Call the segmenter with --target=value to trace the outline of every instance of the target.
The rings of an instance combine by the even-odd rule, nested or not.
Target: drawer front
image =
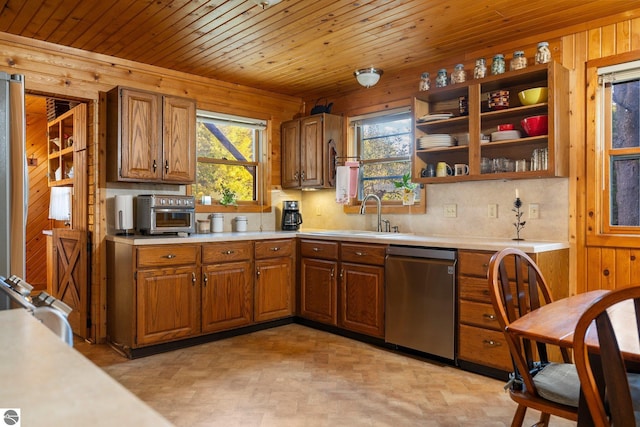
[[[255,258],[260,259],[282,257],[290,257],[293,252],[293,240],[289,239],[285,240],[271,240],[255,241]]]
[[[158,246],[151,246],[139,247],[136,249],[137,253],[137,267],[141,268],[150,267],[172,266],[190,264],[196,264],[198,259],[199,245],[160,245]]]
[[[382,245],[356,244],[348,243],[341,243],[341,261],[363,264],[378,265],[384,265],[386,246]]]
[[[503,333],[496,331],[465,325],[460,325],[459,334],[458,358],[467,361],[499,369],[509,372],[513,371],[513,367],[508,346]]]
[[[492,304],[489,290],[488,279],[486,278],[473,277],[459,276],[458,280],[459,298]]]
[[[493,256],[494,252],[471,251],[459,250],[458,253],[458,269],[459,275],[473,276],[486,278],[487,276],[490,259]]]
[[[501,331],[499,322],[492,305],[470,301],[460,300],[459,303],[459,319],[460,323],[468,324],[497,331]]]
[[[338,243],[336,242],[313,240],[300,240],[300,248],[301,256],[311,258],[315,258],[337,260],[338,258]]]
[[[225,242],[227,243],[204,244],[202,247],[202,264],[225,262],[229,261],[248,260],[252,258],[252,242]]]

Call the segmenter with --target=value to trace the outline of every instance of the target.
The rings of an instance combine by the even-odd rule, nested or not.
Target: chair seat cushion
[[[577,372],[574,364],[560,363],[551,363],[546,366],[533,377],[533,381],[540,396],[548,400],[561,404],[577,408],[579,403],[580,383]]]
[[[640,374],[628,373],[627,376],[629,384],[633,406],[634,412],[634,416],[636,423],[636,425],[640,425]]]

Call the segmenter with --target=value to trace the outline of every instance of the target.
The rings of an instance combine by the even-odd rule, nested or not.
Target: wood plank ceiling
[[[0,31],[257,88],[308,99],[321,95],[335,95],[351,92],[359,88],[353,76],[354,69],[371,66],[382,68],[387,80],[430,63],[513,40],[550,32],[640,7],[640,2],[623,0],[286,0],[264,9],[251,0],[0,0]]]

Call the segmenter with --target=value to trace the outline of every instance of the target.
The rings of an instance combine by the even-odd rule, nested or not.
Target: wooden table
[[[604,290],[596,290],[561,299],[532,311],[513,322],[507,327],[506,332],[518,337],[530,339],[562,347],[572,348],[574,331],[579,319],[586,309],[599,297],[610,291]],[[632,301],[625,301],[607,309],[617,337],[619,346],[624,358],[629,361],[640,362],[640,347],[635,326],[635,315]],[[590,414],[583,401],[581,392],[581,398],[577,425],[584,426],[592,425]],[[598,341],[595,328],[591,327],[587,334],[586,342],[589,347],[597,351]]]

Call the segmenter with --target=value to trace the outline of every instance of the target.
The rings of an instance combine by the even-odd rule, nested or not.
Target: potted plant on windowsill
[[[219,203],[224,206],[237,206],[237,196],[235,192],[227,187],[223,185],[221,187],[221,193],[220,191],[221,197]]]
[[[403,174],[403,176],[401,181],[394,182],[395,188],[401,189],[401,193],[403,205],[413,205],[415,202],[415,190],[417,187],[416,183],[411,182],[411,178],[409,173]]]

